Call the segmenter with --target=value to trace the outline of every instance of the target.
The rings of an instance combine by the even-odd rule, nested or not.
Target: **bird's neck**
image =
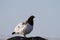
[[[32,18],[30,18],[27,20],[27,24],[28,23],[33,26],[34,23]]]

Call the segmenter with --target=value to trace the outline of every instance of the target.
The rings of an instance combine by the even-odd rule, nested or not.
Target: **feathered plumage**
[[[33,22],[34,16],[30,16],[26,22],[19,23],[15,28],[13,33],[11,34],[20,34],[24,35],[25,38],[26,34],[28,34],[33,30],[34,20]]]

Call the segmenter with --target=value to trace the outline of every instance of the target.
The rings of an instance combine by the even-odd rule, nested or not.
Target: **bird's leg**
[[[26,35],[24,33],[24,38],[26,38]]]

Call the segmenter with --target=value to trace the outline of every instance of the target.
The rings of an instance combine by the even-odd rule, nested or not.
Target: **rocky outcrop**
[[[9,40],[47,40],[47,39],[40,37],[28,37],[30,38],[25,37],[25,38],[20,36],[16,36],[14,37],[6,39]]]

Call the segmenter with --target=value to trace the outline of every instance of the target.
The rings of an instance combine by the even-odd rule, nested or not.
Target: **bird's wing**
[[[15,32],[19,32],[24,26],[23,23],[19,23],[15,28],[14,30]]]

